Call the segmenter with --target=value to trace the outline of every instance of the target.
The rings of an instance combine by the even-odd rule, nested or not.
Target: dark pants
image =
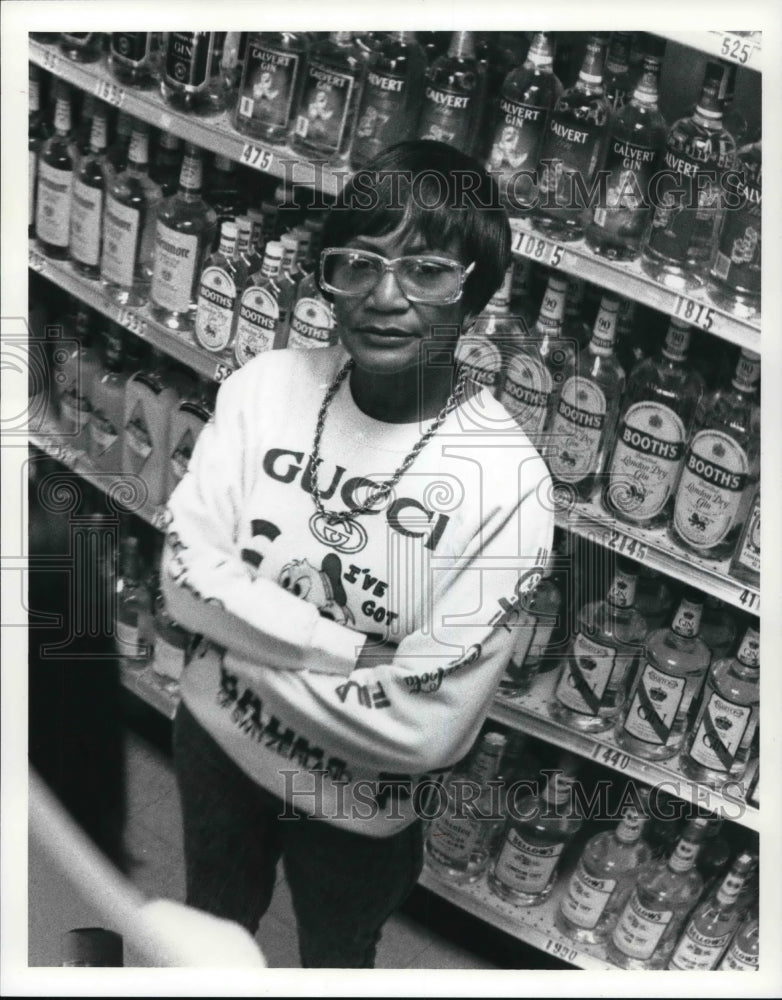
[[[422,829],[419,821],[389,838],[369,838],[317,819],[277,819],[284,808],[282,800],[257,786],[224,752],[181,703],[174,725],[174,753],[183,812],[187,894],[187,904],[241,924],[253,935],[272,898],[278,858],[282,855],[298,927],[300,955],[303,967],[372,968],[383,924],[405,899],[418,879],[422,865]]]

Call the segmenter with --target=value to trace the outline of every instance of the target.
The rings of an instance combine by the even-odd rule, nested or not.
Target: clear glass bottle
[[[215,154],[213,168],[209,170],[205,179],[203,195],[206,202],[213,208],[217,215],[217,227],[214,245],[209,249],[216,250],[219,237],[219,228],[224,221],[235,221],[237,217],[246,213],[248,207],[246,194],[242,187],[237,162],[219,154]]]
[[[542,659],[551,640],[554,629],[558,622],[562,605],[562,593],[553,575],[547,573],[534,589],[524,594],[521,601],[522,614],[514,629],[516,637],[510,660],[500,681],[498,693],[510,697],[526,693],[531,687],[539,672]]]
[[[104,201],[107,183],[104,158],[107,145],[107,125],[105,112],[98,109],[92,119],[89,153],[82,158],[73,183],[69,246],[71,261],[78,272],[90,278],[99,278],[100,267]]]
[[[426,70],[417,134],[419,138],[445,142],[468,154],[473,153],[483,110],[479,102],[481,87],[479,63],[475,56],[474,32],[453,32],[447,54],[434,58]]]
[[[227,358],[232,356],[237,313],[238,290],[244,285],[247,275],[244,265],[234,259],[237,230],[236,223],[224,220],[221,227],[219,249],[206,259],[200,278],[194,329],[195,339],[199,345],[210,352]]]
[[[142,577],[138,538],[130,534],[120,541],[120,571],[117,582],[117,590],[115,636],[118,656],[123,667],[138,670],[143,669],[150,660],[151,649],[144,639],[143,618],[151,613],[151,596]]]
[[[309,47],[309,39],[305,33],[283,31],[279,32],[254,32],[249,34],[245,59],[234,116],[234,127],[241,133],[263,141],[284,143],[294,111],[298,105],[304,78],[304,69]]]
[[[299,102],[294,114],[290,145],[295,152],[303,156],[339,164],[347,160],[354,129],[357,110],[366,74],[366,60],[362,51],[349,31],[330,32],[328,38],[314,43],[310,49],[304,76],[303,88]]]
[[[114,137],[106,153],[105,160],[108,181],[112,180],[127,169],[129,149],[135,120],[128,112],[119,111],[116,121]]]
[[[253,238],[253,225],[249,216],[239,216],[236,221],[237,229],[237,241],[235,257],[236,261],[241,263],[247,276],[254,274],[261,268],[263,258],[255,248]]]
[[[213,242],[217,216],[214,210],[202,197],[203,162],[200,149],[188,143],[185,148],[178,192],[161,203],[157,215],[154,264],[150,295],[150,311],[158,322],[172,330],[192,330],[195,314],[197,290],[205,256]]]
[[[282,261],[282,245],[277,241],[270,241],[266,244],[261,271],[249,277],[240,294],[234,349],[235,361],[240,367],[260,353],[274,348],[278,330],[281,323],[287,320],[281,314],[279,298],[280,287],[278,282]]]
[[[35,232],[35,205],[39,156],[44,144],[51,134],[42,105],[41,94],[42,72],[36,64],[29,62],[28,67],[28,236],[33,236]]]
[[[760,517],[761,511],[760,486],[750,500],[749,511],[730,566],[730,575],[754,588],[759,587],[760,581],[761,551],[761,538]]]
[[[735,655],[712,663],[705,683],[695,719],[684,741],[679,766],[685,776],[700,783],[718,787],[728,780],[742,778],[754,751],[753,740],[759,719],[759,631],[751,626],[746,632]]]
[[[670,579],[664,574],[650,569],[642,564],[638,564],[638,580],[636,592],[636,608],[642,614],[651,630],[660,628],[670,621],[674,610],[674,595]]]
[[[122,32],[110,34],[108,65],[114,77],[124,86],[143,89],[155,86],[158,66],[158,49],[160,42],[159,32]]]
[[[479,333],[475,334],[470,330],[459,338],[455,353],[458,366],[462,370],[466,370],[470,380],[486,387],[492,396],[496,395],[499,387],[502,368],[502,357],[498,346],[485,336]]]
[[[589,499],[601,476],[613,443],[621,399],[625,383],[625,374],[614,354],[618,302],[614,297],[603,296],[595,323],[592,338],[588,346],[580,351],[573,367],[564,379],[551,405],[551,417],[547,430],[547,457],[550,470],[555,481],[566,484],[579,499]]]
[[[624,394],[614,449],[607,467],[609,476],[604,495],[605,507],[622,521],[648,528],[658,527],[669,522],[684,457],[685,448],[704,389],[703,379],[691,367],[687,357],[692,327],[672,318],[660,357],[641,362],[632,372]]]
[[[55,352],[54,385],[61,432],[67,437],[67,443],[87,452],[89,440],[89,418],[92,407],[92,391],[101,369],[100,360],[93,344],[93,325],[92,312],[86,304],[78,303],[72,327],[69,331],[71,343],[65,352]],[[65,354],[60,361],[57,354]]]
[[[155,145],[155,151],[150,164],[150,176],[160,187],[164,198],[170,197],[178,190],[182,161],[182,139],[168,132],[162,130],[158,133]]]
[[[148,300],[152,273],[156,216],[162,196],[159,186],[149,177],[149,128],[144,122],[136,122],[132,134],[127,169],[109,183],[103,227],[103,247],[100,272],[106,296],[123,305],[140,306]]]
[[[577,626],[549,707],[550,714],[558,721],[576,730],[598,732],[611,728],[625,704],[626,692],[648,630],[646,622],[634,606],[637,577],[629,565],[617,569],[605,599],[585,603],[579,611]]]
[[[712,662],[729,656],[736,647],[738,635],[738,628],[736,614],[733,608],[711,595],[706,594],[704,598],[704,604],[700,635],[712,652]]]
[[[665,144],[667,125],[658,107],[658,90],[662,56],[645,55],[641,77],[630,100],[614,118],[611,125],[605,169],[607,174],[605,202],[596,207],[586,231],[586,241],[593,252],[612,260],[632,260],[639,256],[642,239],[651,213],[650,184],[658,169],[661,154]]]
[[[60,51],[71,60],[82,63],[91,63],[100,60],[103,54],[104,33],[98,32],[77,32],[73,33],[60,33],[59,38]]]
[[[124,400],[127,375],[125,368],[124,339],[122,328],[110,321],[103,335],[103,364],[93,384],[89,430],[89,455],[94,467],[100,471],[120,475],[122,471],[122,434],[124,423]]]
[[[163,56],[160,87],[163,98],[176,110],[206,115],[219,113],[227,107],[228,93],[222,77],[220,65],[225,32],[169,32]]]
[[[737,929],[723,958],[718,967],[719,971],[758,971],[759,963],[759,920],[757,908],[746,915]]]
[[[735,159],[735,142],[723,125],[724,68],[717,63],[708,62],[702,90],[693,116],[678,119],[669,131],[662,160],[663,169],[657,186],[654,211],[644,239],[642,266],[655,279],[674,289],[686,289],[702,283],[705,271],[711,262],[726,203],[725,173],[733,168]]]
[[[298,287],[297,298],[292,310],[287,347],[301,349],[328,347],[336,342],[336,326],[331,304],[323,297],[318,286],[316,274],[313,272],[304,276]]]
[[[651,858],[651,850],[642,838],[644,819],[635,808],[627,808],[617,828],[595,834],[586,844],[565,892],[561,897],[556,918],[556,928],[574,941],[595,944],[605,940],[625,903],[640,870]]]
[[[670,627],[651,631],[646,639],[644,654],[627,700],[627,707],[617,725],[614,736],[618,745],[645,759],[658,760],[674,756],[681,746],[711,659],[711,651],[698,636],[702,607],[698,594],[690,593],[681,600]]]
[[[71,114],[71,90],[63,81],[55,80],[56,101],[53,133],[44,143],[39,154],[36,201],[35,230],[41,252],[51,258],[66,259],[68,255],[73,181],[79,165],[79,157],[71,138],[72,121]]]
[[[485,307],[483,311],[474,321],[470,329],[470,335],[477,338],[484,338],[497,348],[501,357],[501,370],[499,374],[497,399],[501,397],[504,383],[504,373],[510,358],[528,333],[526,326],[510,313],[510,289],[511,273],[508,269],[502,286]]]
[[[633,93],[633,80],[630,62],[630,56],[633,39],[633,32],[613,32],[610,40],[606,57],[604,76],[604,86],[605,94],[612,112],[616,114],[624,108]]]
[[[367,76],[357,115],[357,123],[350,154],[350,162],[353,167],[359,167],[374,159],[380,151],[395,143],[414,137],[427,66],[426,55],[411,31],[394,31],[379,39],[367,62]]]
[[[536,32],[524,63],[510,70],[502,85],[492,145],[486,167],[498,183],[501,198],[512,214],[523,214],[534,203],[533,181],[529,174],[536,167],[550,113],[563,91],[562,84],[553,72],[553,43],[550,32]]]
[[[194,447],[199,435],[214,412],[214,400],[217,389],[215,384],[205,379],[200,379],[195,387],[188,392],[171,415],[168,450],[169,459],[167,477],[166,493],[169,498],[187,471]]]
[[[594,181],[605,160],[610,120],[610,108],[603,89],[603,63],[605,51],[605,39],[593,34],[588,43],[578,81],[560,96],[551,114],[538,161],[539,192],[535,215],[535,225],[559,240],[573,240],[582,236],[592,214]]]
[[[440,877],[451,882],[474,882],[485,871],[489,861],[490,806],[491,790],[488,783],[497,779],[507,738],[501,733],[490,731],[484,733],[465,770],[452,776],[447,783],[447,803],[444,813],[432,823],[425,844],[425,855],[427,866]]]
[[[753,421],[760,370],[760,356],[742,349],[731,386],[706,395],[700,404],[686,451],[673,509],[672,536],[677,544],[705,558],[718,559],[732,555],[748,512],[745,491],[754,492],[758,474],[759,439]]]

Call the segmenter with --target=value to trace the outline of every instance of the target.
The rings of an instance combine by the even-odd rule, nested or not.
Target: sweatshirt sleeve
[[[253,578],[248,567],[237,554],[234,534],[243,495],[245,469],[250,466],[251,442],[243,420],[242,393],[252,387],[244,369],[239,371],[219,390],[214,417],[199,435],[187,471],[168,503],[166,536],[160,580],[169,613],[185,628],[246,659],[257,659],[259,650],[264,650],[264,661],[281,670],[308,670],[347,676],[354,669],[365,636],[320,616],[315,606],[300,600],[269,579]]]

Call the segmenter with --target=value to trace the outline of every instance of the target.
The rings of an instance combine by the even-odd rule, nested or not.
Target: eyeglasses
[[[465,280],[475,267],[475,262],[466,267],[457,261],[433,255],[417,255],[388,259],[370,251],[351,248],[329,248],[322,251],[320,259],[322,288],[340,296],[356,297],[368,295],[380,282],[387,272],[392,272],[402,292],[409,301],[431,304],[447,304],[457,302],[461,297]]]

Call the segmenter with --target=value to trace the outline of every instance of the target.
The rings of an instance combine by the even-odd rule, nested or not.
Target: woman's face
[[[454,347],[468,316],[462,300],[444,305],[434,305],[408,301],[397,283],[395,275],[389,272],[385,274],[376,287],[364,297],[346,297],[335,295],[333,304],[341,341],[359,369],[376,374],[394,374],[427,361],[427,348],[434,343],[443,348]],[[421,235],[414,232],[401,235],[398,230],[384,236],[356,236],[346,246],[369,250],[390,259],[407,255],[432,254],[457,260],[466,266],[471,262],[462,260],[454,247],[427,247]]]

